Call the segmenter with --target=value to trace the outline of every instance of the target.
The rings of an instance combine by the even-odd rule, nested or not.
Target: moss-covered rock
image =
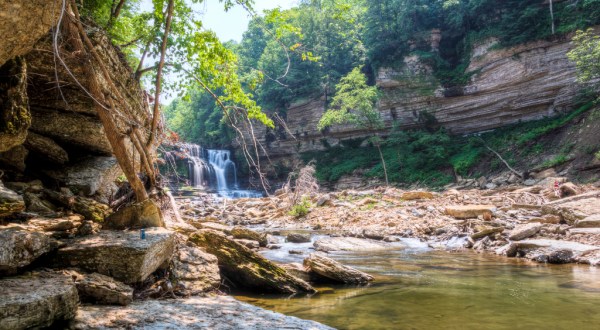
[[[16,146],[21,145],[25,140],[27,136],[27,130],[31,124],[31,116],[28,108],[27,85],[27,66],[24,59],[17,57],[4,64],[0,69],[0,152],[4,152],[9,150]]]
[[[291,275],[284,269],[237,242],[228,238],[225,234],[212,230],[204,229],[196,232],[190,236],[189,241],[204,249],[209,253],[215,255],[218,259],[220,270],[226,277],[241,288],[259,292],[273,292],[286,293],[309,292],[317,292],[314,288],[304,281]]]

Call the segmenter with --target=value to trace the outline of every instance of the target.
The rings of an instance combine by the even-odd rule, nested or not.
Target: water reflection
[[[259,306],[287,314],[314,320],[342,329],[589,329],[600,328],[600,315],[597,311],[600,304],[600,269],[582,265],[546,265],[482,254],[406,249],[376,253],[353,253],[333,254],[334,258],[342,262],[373,274],[377,281],[368,287],[336,286],[314,296],[285,299],[275,296],[241,296],[237,298]]]

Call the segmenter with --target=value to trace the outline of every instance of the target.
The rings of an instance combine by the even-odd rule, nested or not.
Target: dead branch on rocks
[[[298,176],[295,181],[293,192],[290,196],[290,200],[289,201],[291,205],[295,205],[299,203],[305,196],[308,197],[317,194],[319,190],[319,186],[315,174],[316,170],[314,164],[310,163],[308,165],[300,169]],[[288,182],[288,187],[292,176],[290,175]]]

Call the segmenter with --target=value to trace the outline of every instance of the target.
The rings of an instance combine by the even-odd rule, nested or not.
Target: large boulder
[[[313,272],[317,274],[321,277],[331,281],[352,284],[363,284],[372,281],[374,278],[370,275],[356,269],[343,265],[340,263],[319,253],[312,253],[304,260],[303,264]]]
[[[226,277],[240,287],[255,291],[266,292],[293,293],[302,292],[315,292],[315,289],[305,282],[289,274],[282,268],[234,240],[230,239],[223,233],[211,230],[205,229],[196,232],[190,236],[189,241],[204,249],[209,253],[215,255],[218,259],[220,270]]]
[[[41,156],[44,159],[52,162],[58,164],[63,164],[69,162],[69,157],[67,152],[59,145],[51,139],[37,134],[32,132],[29,132],[25,141],[25,145],[29,151],[36,154]]]
[[[289,233],[286,237],[286,241],[294,243],[306,243],[311,242],[311,234],[309,233]]]
[[[58,242],[41,233],[37,232],[31,232],[17,228],[8,228],[6,229],[0,229],[0,275],[8,275],[16,273],[19,269],[28,265],[41,256],[58,248]]]
[[[581,228],[600,228],[600,214],[595,214],[587,217],[576,222],[576,227]]]
[[[145,239],[141,239],[139,231],[114,231],[104,230],[96,235],[83,237],[65,241],[67,246],[58,250],[51,261],[54,266],[61,267],[77,267],[90,272],[95,272],[112,277],[124,283],[136,283],[141,282],[160,267],[166,264],[173,254],[175,243],[175,236],[174,232],[161,228],[147,228]]]
[[[430,199],[434,198],[434,197],[433,193],[425,191],[407,191],[409,192],[404,192],[401,196],[402,201],[403,200],[415,200],[426,199]]]
[[[317,251],[327,252],[336,251],[369,251],[386,250],[391,248],[391,245],[387,243],[372,240],[349,237],[325,237],[327,238],[322,238],[315,241],[314,246]]]
[[[103,223],[103,228],[108,229],[123,229],[157,227],[164,227],[165,225],[161,211],[154,201],[148,199],[142,202],[129,205],[123,207],[116,212],[108,216]]]
[[[59,0],[15,0],[0,2],[0,33],[3,37],[0,46],[0,66],[8,60],[16,56],[25,54],[30,51],[37,40],[45,35],[56,22],[58,18],[61,6]]]
[[[78,293],[72,280],[66,276],[41,276],[37,274],[31,274],[27,276],[0,279],[0,329],[12,330],[50,327],[56,322],[66,321],[75,318],[78,306]]]
[[[232,329],[309,329],[314,330],[333,329],[319,323],[281,314],[254,306],[237,300],[229,296],[218,296],[214,297],[194,297],[172,300],[149,300],[137,301],[127,307],[105,306],[82,306],[79,311],[73,323],[73,328],[82,330],[95,329]]]
[[[180,245],[173,260],[172,275],[177,279],[177,283],[182,285],[191,294],[195,294],[212,290],[219,286],[221,279],[219,272],[218,259],[213,255],[209,254],[194,246]]]
[[[548,203],[542,206],[542,213],[556,215],[560,217],[562,221],[572,225],[578,221],[595,214],[600,214],[600,191],[592,191],[587,193],[561,199]]]
[[[9,189],[5,188],[0,181],[0,218],[19,212],[23,211],[25,208],[25,203],[22,196]]]

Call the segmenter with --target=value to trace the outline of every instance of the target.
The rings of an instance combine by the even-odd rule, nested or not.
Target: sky
[[[193,5],[194,10],[201,15],[204,27],[214,31],[223,43],[230,40],[241,41],[243,33],[246,29],[251,18],[245,10],[240,6],[236,6],[232,8],[226,13],[223,9],[223,4],[216,0],[206,0],[201,4]],[[254,8],[257,13],[262,14],[263,10],[276,8],[287,9],[297,6],[298,0],[255,0]],[[142,0],[141,9],[148,10],[152,9],[151,0]]]
[[[206,28],[214,31],[223,43],[230,40],[241,41],[243,32],[247,29],[250,18],[245,10],[239,6],[234,7],[227,12],[224,12],[222,3],[217,0],[207,0],[202,4],[196,6],[200,13],[203,13],[203,23]],[[254,8],[258,13],[262,14],[263,10],[267,9],[271,9],[279,7],[282,9],[288,9],[297,5],[297,0],[255,0]]]

